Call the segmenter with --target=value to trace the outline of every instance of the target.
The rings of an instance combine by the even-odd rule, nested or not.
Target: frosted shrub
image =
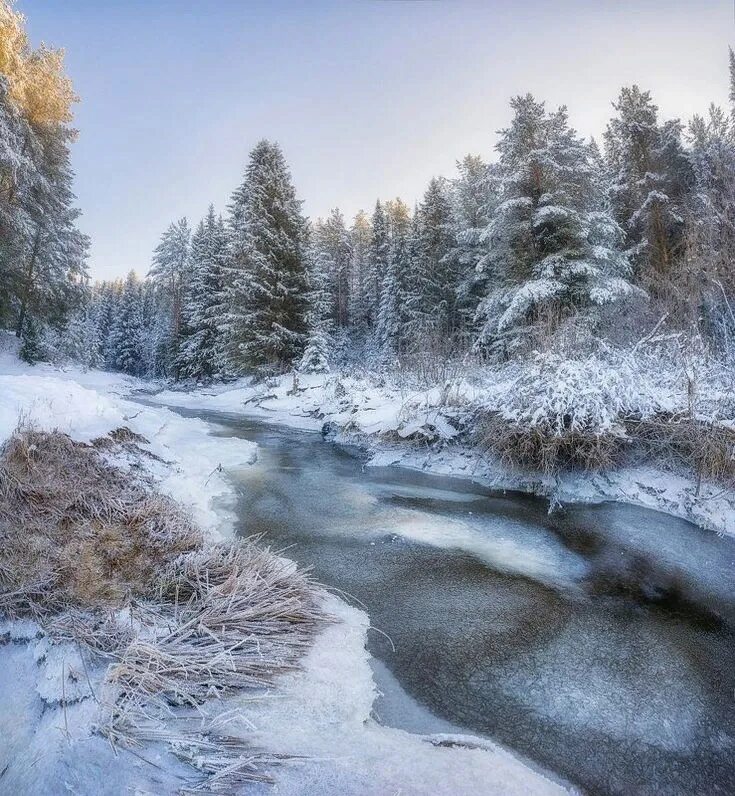
[[[615,463],[628,440],[625,423],[630,420],[649,418],[660,410],[653,386],[633,359],[617,358],[614,365],[598,354],[578,359],[567,359],[556,353],[535,354],[531,362],[513,366],[503,376],[502,389],[497,391],[478,419],[479,443],[497,454],[507,463],[552,472],[562,467],[605,468]]]
[[[517,377],[510,381],[504,404],[498,409],[503,420],[541,430],[553,436],[560,436],[572,432],[600,433],[625,435],[623,421],[630,418],[646,418],[656,413],[660,408],[647,377],[630,359],[617,359],[613,364],[594,354],[581,359],[567,359],[557,353],[536,354],[532,361],[521,369]]]

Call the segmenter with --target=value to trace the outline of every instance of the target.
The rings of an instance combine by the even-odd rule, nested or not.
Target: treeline
[[[39,354],[40,339],[44,329],[64,327],[70,313],[85,300],[87,288],[86,260],[88,240],[76,227],[78,212],[74,207],[69,147],[76,134],[71,127],[71,107],[75,99],[71,84],[63,72],[63,52],[42,46],[34,51],[29,45],[22,17],[4,0],[0,0],[0,327],[11,328],[24,340],[23,351],[29,359]]]
[[[509,358],[537,348],[576,348],[602,338],[626,344],[665,317],[667,325],[694,331],[719,351],[731,349],[735,328],[735,126],[733,111],[715,107],[686,124],[661,120],[650,94],[634,86],[621,90],[601,145],[581,138],[571,126],[565,107],[553,111],[529,95],[513,98],[510,126],[500,131],[495,161],[468,154],[453,179],[432,178],[421,201],[412,209],[399,199],[377,202],[371,214],[360,212],[349,224],[338,209],[311,224],[305,217],[281,148],[265,139],[253,149],[240,186],[234,191],[223,217],[211,210],[192,232],[185,218],[164,232],[147,276],[85,287],[85,239],[75,229],[68,162],[70,86],[61,73],[59,53],[29,50],[17,18],[4,7],[1,61],[3,125],[14,134],[1,135],[0,168],[3,288],[0,318],[24,336],[27,357],[69,357],[136,375],[204,380],[254,373],[269,375],[293,368],[317,372],[354,363],[378,369],[409,365],[419,357],[453,357],[471,352],[481,358]],[[730,52],[731,103],[735,106],[735,59]]]
[[[233,194],[224,219],[211,210],[191,236],[185,219],[172,225],[163,235],[147,279],[97,285],[93,292],[101,362],[125,372],[177,378],[207,379],[253,372],[269,375],[295,366],[315,372],[350,361],[377,368],[390,367],[419,355],[456,355],[471,351],[484,357],[503,357],[602,335],[624,342],[664,315],[680,329],[693,326],[717,347],[730,346],[735,329],[731,300],[735,291],[735,127],[732,114],[712,105],[706,118],[695,117],[685,129],[679,121],[661,121],[651,96],[635,86],[621,90],[601,148],[593,141],[586,142],[571,128],[565,107],[552,111],[529,95],[513,98],[511,125],[500,132],[495,163],[470,155],[460,161],[455,179],[432,179],[420,203],[412,209],[399,199],[377,203],[371,215],[359,212],[349,227],[339,209],[310,225],[303,216],[283,154],[277,145],[263,140],[252,151],[242,184]],[[735,86],[735,63],[731,52],[731,75]]]

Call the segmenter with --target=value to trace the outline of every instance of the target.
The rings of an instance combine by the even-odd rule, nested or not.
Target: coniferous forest
[[[133,263],[126,279],[92,283],[86,272],[87,239],[77,230],[70,161],[74,94],[57,51],[30,48],[17,15],[5,8],[0,58],[2,225],[0,323],[17,332],[28,360],[73,358],[85,364],[145,377],[205,381],[247,374],[274,375],[295,368],[315,372],[361,364],[377,371],[411,367],[418,358],[470,356],[494,362],[574,341],[585,346],[602,337],[625,346],[666,315],[666,328],[698,336],[712,349],[725,352],[733,336],[735,143],[734,109],[711,106],[707,116],[684,120],[660,118],[654,96],[636,85],[623,87],[612,103],[612,116],[599,141],[580,138],[565,108],[552,108],[531,95],[513,97],[493,150],[488,130],[488,151],[458,159],[456,174],[432,179],[413,208],[400,198],[379,198],[372,207],[347,220],[337,207],[325,218],[307,220],[284,153],[277,142],[264,139],[253,148],[239,184],[219,210],[213,204],[203,219],[177,219],[163,232],[149,263]],[[735,62],[730,51],[730,80],[735,87]]]

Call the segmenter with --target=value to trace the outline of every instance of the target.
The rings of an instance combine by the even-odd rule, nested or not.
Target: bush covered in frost
[[[623,422],[629,418],[643,419],[651,416],[661,410],[656,388],[632,358],[619,358],[613,363],[596,354],[589,355],[581,359],[569,359],[559,354],[545,353],[535,355],[532,361],[525,363],[519,369],[516,377],[509,380],[502,405],[497,407],[502,418],[509,422],[541,430],[551,435],[560,436],[573,432],[625,434]]]
[[[552,472],[565,467],[582,467],[586,469],[601,469],[615,464],[628,441],[626,423],[633,420],[643,420],[657,415],[661,410],[657,386],[652,383],[633,357],[608,360],[603,354],[589,354],[576,360],[554,352],[536,353],[530,362],[509,365],[502,377],[499,388],[490,395],[477,420],[477,435],[479,444],[498,455],[507,463]]]

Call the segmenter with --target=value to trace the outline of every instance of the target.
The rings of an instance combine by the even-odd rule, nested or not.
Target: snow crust
[[[228,699],[212,707],[232,734],[254,722],[263,748],[307,758],[286,764],[275,771],[278,794],[384,794],[468,796],[472,794],[557,794],[569,790],[486,739],[453,735],[421,735],[381,726],[372,716],[376,689],[365,644],[370,621],[365,613],[325,594],[325,609],[334,617],[306,656],[303,669],[280,679],[269,695]],[[115,756],[106,741],[93,733],[105,667],[87,658],[77,645],[50,640],[34,622],[0,622],[0,764],[3,791],[44,796],[64,792],[92,796],[120,794],[173,794],[192,780],[193,771],[157,745],[148,745],[134,755],[124,752]],[[127,376],[74,369],[62,370],[46,365],[30,367],[18,362],[11,351],[0,352],[0,441],[10,435],[21,417],[43,429],[58,429],[85,443],[124,425],[149,440],[147,449],[162,461],[150,459],[149,475],[157,480],[161,489],[190,508],[196,520],[214,539],[232,532],[234,493],[225,475],[254,461],[256,445],[243,440],[210,436],[215,427],[198,419],[186,419],[161,406],[142,406],[126,397],[144,384]],[[400,421],[402,409],[394,403],[382,411],[378,403],[365,409],[367,428],[388,429]],[[213,390],[206,398],[221,411],[241,409],[243,382],[234,389]],[[320,428],[321,420],[303,415],[292,420],[309,429]],[[284,418],[298,405],[287,395],[281,397],[281,412]],[[204,397],[174,393],[180,405],[194,405]]]

